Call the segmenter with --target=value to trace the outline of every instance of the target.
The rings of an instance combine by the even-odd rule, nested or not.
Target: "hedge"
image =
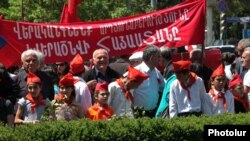
[[[12,128],[2,125],[0,127],[0,141],[66,141],[94,141],[92,140],[101,141],[142,141],[140,140],[150,141],[154,140],[155,141],[165,140],[176,141],[203,141],[203,129],[204,125],[250,125],[250,113],[246,114],[226,114],[214,116],[188,117],[181,117],[170,119],[165,119],[155,118],[151,119],[147,118],[133,119],[115,119],[107,121],[99,121],[97,122],[86,119],[77,120],[73,121],[47,121],[35,124],[18,125]]]

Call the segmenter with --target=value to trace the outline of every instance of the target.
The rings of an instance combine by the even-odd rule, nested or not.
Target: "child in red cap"
[[[227,80],[224,70],[224,66],[222,64],[216,68],[212,74],[211,77],[210,82],[211,80],[211,87],[209,91],[210,92],[206,94],[205,100],[204,113],[210,115],[214,115],[226,113],[233,113],[235,112],[234,107],[234,99],[232,93],[228,90],[225,89],[226,84]]]
[[[233,77],[232,81],[231,79],[228,86],[233,95],[234,99],[235,109],[235,113],[245,113],[249,111],[249,109],[248,100],[246,96],[244,96],[244,88],[241,77],[239,76],[241,75],[235,74]]]
[[[91,119],[92,120],[96,120],[94,121],[101,120],[106,120],[110,119],[112,115],[114,115],[113,109],[109,106],[108,107],[107,101],[109,96],[108,87],[108,83],[105,81],[101,83],[97,83],[94,93],[95,102],[94,105],[89,108],[87,112],[87,117]]]
[[[59,82],[59,86],[60,92],[52,102],[52,104],[55,108],[54,113],[52,113],[52,118],[56,120],[66,120],[66,121],[79,119],[84,117],[83,111],[79,103],[77,103],[75,99],[76,93],[75,95],[74,79],[72,75],[72,74],[69,73],[64,76],[63,76]]]
[[[169,112],[170,118],[172,118],[178,116],[189,116],[191,115],[200,116],[202,113],[203,102],[206,92],[203,80],[198,76],[194,73],[190,71],[191,63],[192,62],[188,61],[180,60],[182,61],[177,61],[172,63],[173,65],[175,74],[177,79],[173,81],[170,87],[169,96]]]
[[[117,117],[127,117],[132,118],[134,117],[132,108],[134,103],[134,100],[131,90],[136,88],[145,80],[149,77],[147,74],[143,73],[140,71],[131,66],[128,66],[128,71],[127,75],[116,80],[116,81],[109,84],[109,89],[110,95],[108,100],[108,104],[113,108]]]
[[[38,123],[41,118],[42,114],[46,108],[50,106],[50,102],[49,99],[44,100],[41,94],[41,81],[39,77],[38,77],[34,74],[30,72],[28,73],[27,82],[27,86],[28,92],[25,98],[21,98],[18,102],[18,107],[15,118],[15,123],[19,124],[24,123]]]

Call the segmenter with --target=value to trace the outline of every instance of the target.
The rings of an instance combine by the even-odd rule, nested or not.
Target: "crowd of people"
[[[44,54],[39,51],[30,49],[25,51],[21,54],[22,65],[15,70],[7,69],[1,64],[0,69],[0,122],[12,126],[19,124],[33,123],[34,124],[39,122],[45,112],[48,112],[48,120],[74,120],[83,118],[87,118],[91,120],[109,120],[113,117],[136,118],[135,111],[139,109],[143,110],[145,116],[151,118],[170,118],[193,115],[197,116],[206,115],[216,115],[226,113],[233,113],[248,112],[250,108],[250,39],[242,39],[238,44],[234,53],[227,52],[222,54],[221,64],[217,68],[213,70],[204,64],[204,60],[207,59],[201,49],[195,49],[190,52],[189,60],[172,61],[172,55],[177,50],[165,46],[159,47],[152,45],[148,45],[143,51],[137,52],[131,56],[125,55],[118,58],[111,62],[112,58],[105,49],[97,49],[93,52],[91,60],[91,65],[86,65],[89,60],[85,60],[79,53],[69,62],[56,62],[53,64],[45,64]]]

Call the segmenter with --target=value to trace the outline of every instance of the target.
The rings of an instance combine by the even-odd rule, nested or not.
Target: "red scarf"
[[[242,97],[236,96],[234,94],[234,100],[239,101],[241,104],[242,102],[242,104],[246,110],[247,111],[249,111],[248,101]]]
[[[68,99],[66,99],[64,94],[59,93],[56,97],[56,101],[57,100],[61,102],[67,103],[68,105],[71,104],[74,98],[73,96],[69,96],[71,97]]]
[[[31,103],[31,110],[34,114],[35,110],[35,108],[39,106],[40,105],[45,105],[45,103],[41,95],[38,96],[37,100],[33,98],[31,93],[29,93],[26,95],[26,99],[30,101]]]
[[[106,104],[102,106],[103,107],[99,106],[96,102],[93,107],[94,110],[97,111],[98,115],[98,119],[107,119],[111,118],[112,114],[113,116],[113,111],[111,110],[107,104]]]
[[[195,73],[191,72],[190,71],[189,78],[189,83],[186,85],[183,83],[179,81],[180,84],[182,88],[186,90],[188,94],[188,99],[191,100],[191,96],[189,88],[190,87],[195,83],[197,76]]]
[[[134,99],[132,94],[131,94],[129,90],[126,89],[121,79],[117,79],[116,81],[123,91],[126,98],[127,99],[131,101],[133,103],[134,103]]]
[[[223,102],[223,106],[225,110],[227,108],[225,94],[221,92],[219,92],[216,96],[213,89],[210,89],[209,93],[213,96],[213,100],[216,102],[219,98],[222,98]]]

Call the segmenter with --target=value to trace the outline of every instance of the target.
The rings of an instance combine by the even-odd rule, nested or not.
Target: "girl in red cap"
[[[18,107],[15,118],[15,123],[19,124],[24,123],[38,123],[41,118],[42,114],[46,108],[50,106],[50,102],[49,99],[44,100],[42,97],[41,92],[41,81],[39,77],[38,77],[34,74],[30,72],[28,74],[27,81],[28,95],[27,93],[26,97],[21,98],[18,102]]]
[[[234,99],[232,94],[229,90],[225,89],[227,80],[224,70],[224,67],[221,63],[221,65],[216,68],[218,69],[215,69],[211,76],[210,83],[211,81],[211,87],[209,91],[210,92],[206,94],[205,99],[204,113],[210,115],[214,115],[226,113],[233,113],[235,112],[234,107]]]
[[[74,79],[72,75],[72,74],[69,73],[64,76],[63,76],[59,82],[59,86],[60,92],[52,102],[52,106],[56,108],[52,114],[52,118],[58,120],[66,120],[66,121],[79,119],[84,117],[82,108],[81,108],[80,104],[75,101],[75,97],[76,95],[74,85]]]
[[[111,118],[114,114],[113,109],[109,106],[108,106],[107,102],[109,95],[108,87],[108,83],[105,81],[101,83],[97,83],[94,93],[95,102],[94,105],[89,108],[87,112],[87,117],[91,119],[92,120],[96,120],[94,121],[101,120],[107,120]]]
[[[242,82],[242,78],[241,80],[240,75],[236,74],[235,74],[232,79],[232,81],[231,79],[228,86],[233,95],[234,99],[235,109],[235,113],[245,113],[249,111],[248,99],[247,98],[244,94],[244,87]]]

